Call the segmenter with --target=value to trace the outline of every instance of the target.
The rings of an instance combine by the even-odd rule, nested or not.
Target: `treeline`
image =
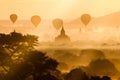
[[[59,62],[54,59],[51,58],[46,55],[46,53],[44,53],[35,49],[35,48],[38,44],[38,37],[34,35],[24,35],[15,31],[8,34],[1,33],[0,36],[0,80],[111,80],[111,78],[107,76],[103,76],[102,78],[98,76],[91,76],[82,70],[83,69],[78,68],[71,70],[69,73],[63,74],[57,69],[57,67],[59,64]]]

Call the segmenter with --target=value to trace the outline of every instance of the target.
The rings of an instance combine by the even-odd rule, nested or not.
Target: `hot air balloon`
[[[54,19],[52,23],[53,23],[53,25],[57,30],[61,28],[63,25],[63,21],[60,19]]]
[[[11,14],[10,16],[10,20],[14,23],[15,23],[17,19],[17,15],[15,14]]]
[[[81,16],[81,20],[84,25],[87,26],[91,19],[91,16],[88,14],[84,14]]]
[[[41,21],[41,20],[40,16],[36,15],[35,15],[31,17],[31,21],[35,27],[37,27]]]

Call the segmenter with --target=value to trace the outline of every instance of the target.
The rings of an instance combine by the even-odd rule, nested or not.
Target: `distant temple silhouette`
[[[60,35],[59,35],[55,38],[55,42],[66,43],[66,42],[70,42],[70,37],[65,34],[65,31],[63,27],[62,27]]]

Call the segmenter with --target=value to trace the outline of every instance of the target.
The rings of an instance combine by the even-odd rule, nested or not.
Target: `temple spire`
[[[15,30],[14,28],[14,32],[17,32]]]
[[[63,26],[62,25],[61,34],[61,35],[65,35],[65,31]]]
[[[55,42],[61,42],[59,43],[63,42],[62,43],[70,42],[70,37],[65,34],[65,31],[63,25],[60,33],[60,35],[59,35],[55,38]]]

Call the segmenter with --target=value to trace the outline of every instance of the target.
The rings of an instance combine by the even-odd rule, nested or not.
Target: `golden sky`
[[[0,13],[0,19],[9,19],[9,15],[12,13],[16,13],[19,17],[19,19],[30,19],[31,16],[35,14],[39,15],[40,16],[42,17],[40,18],[49,19],[59,18],[66,19],[74,19],[81,16],[84,13],[88,13],[95,17],[103,16],[111,13],[116,12],[120,10],[120,0],[0,0],[0,8],[1,6]]]

